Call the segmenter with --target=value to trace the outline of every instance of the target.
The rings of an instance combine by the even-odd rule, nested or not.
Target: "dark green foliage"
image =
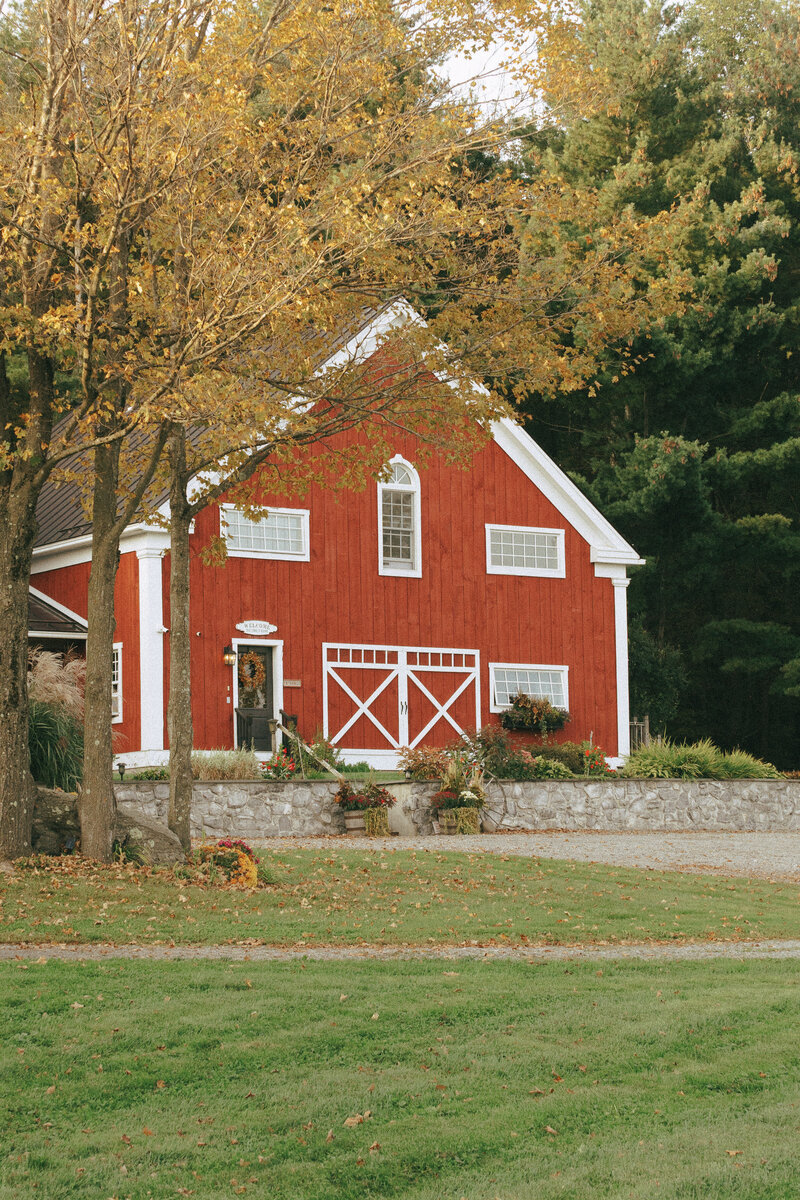
[[[131,781],[168,781],[170,777],[168,766],[156,766],[154,767],[144,768],[137,770],[131,774],[125,777]]]
[[[539,757],[547,758],[560,763],[567,767],[575,776],[584,774],[585,762],[584,748],[581,744],[574,742],[564,742],[562,743],[549,743],[532,745],[528,747],[530,754]]]
[[[652,324],[627,348],[637,367],[632,373],[619,372],[617,347],[592,388],[552,397],[534,396],[527,405],[530,431],[575,477],[647,561],[630,586],[632,703],[635,711],[680,738],[708,737],[728,748],[740,744],[763,757],[794,766],[800,733],[800,609],[800,509],[797,486],[800,464],[800,356],[797,352],[800,296],[800,74],[798,9],[772,0],[711,0],[701,5],[665,7],[647,0],[586,0],[580,38],[605,95],[594,115],[541,126],[530,139],[530,170],[542,155],[574,184],[597,188],[597,220],[630,204],[643,215],[677,213],[670,265],[681,263],[690,288],[686,309]],[[665,272],[667,264],[652,261],[651,279]]]
[[[57,787],[67,791],[74,791],[82,776],[83,752],[83,729],[79,722],[61,705],[29,700],[29,735],[31,770],[34,780],[49,787]]]

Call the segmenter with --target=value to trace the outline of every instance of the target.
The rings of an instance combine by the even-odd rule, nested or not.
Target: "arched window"
[[[419,476],[411,464],[398,455],[390,461],[391,472],[387,481],[378,483],[379,574],[421,577],[420,500]]]

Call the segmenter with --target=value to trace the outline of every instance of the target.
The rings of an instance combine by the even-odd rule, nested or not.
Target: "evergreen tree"
[[[530,431],[561,463],[584,476],[599,504],[649,561],[631,586],[631,612],[649,641],[634,638],[631,673],[652,683],[660,653],[664,665],[663,694],[675,694],[674,648],[684,657],[686,683],[669,730],[680,736],[711,736],[726,747],[738,743],[790,767],[800,727],[800,621],[796,601],[800,568],[797,484],[800,455],[800,355],[796,352],[800,304],[800,9],[795,2],[706,0],[685,9],[638,0],[590,0],[561,68],[591,70],[598,98],[593,116],[583,120],[562,108],[529,136],[529,170],[560,170],[566,185],[597,188],[597,222],[580,232],[587,240],[600,236],[609,215],[626,210],[670,219],[673,262],[686,270],[691,294],[684,312],[649,324],[627,349],[636,370],[624,371],[611,359],[593,387],[552,397],[528,397]],[[665,268],[654,258],[649,267],[654,278]]]

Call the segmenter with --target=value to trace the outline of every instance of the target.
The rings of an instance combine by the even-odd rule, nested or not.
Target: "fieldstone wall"
[[[800,780],[714,781],[587,779],[565,781],[500,782],[489,785],[484,816],[484,829],[646,831],[704,830],[709,831],[800,831]],[[334,800],[337,783],[298,780],[289,782],[195,782],[192,817],[192,836],[259,838],[275,836],[310,836],[344,832],[344,818]],[[437,785],[411,782],[388,785],[398,802],[389,812],[390,830],[408,836],[426,836],[433,832],[430,798]],[[116,784],[116,799],[159,821],[167,822],[168,784],[160,782],[136,781]]]

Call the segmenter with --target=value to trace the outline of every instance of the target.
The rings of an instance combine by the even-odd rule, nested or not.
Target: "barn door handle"
[[[402,715],[407,715],[408,711],[408,701],[401,701],[401,706],[400,710]]]

